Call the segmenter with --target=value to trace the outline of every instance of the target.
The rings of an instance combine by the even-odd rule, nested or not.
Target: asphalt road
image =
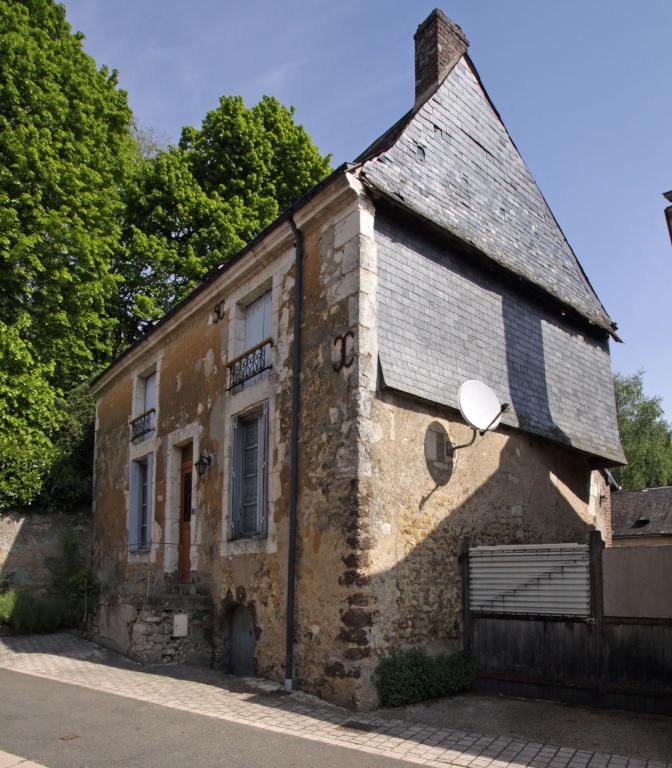
[[[329,768],[399,768],[409,763],[361,752],[189,713],[6,670],[0,669],[0,749],[54,768],[200,768],[219,766],[230,768],[284,768],[310,766]]]

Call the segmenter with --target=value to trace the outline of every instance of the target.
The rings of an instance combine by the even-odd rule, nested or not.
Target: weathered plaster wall
[[[10,512],[0,516],[0,571],[13,585],[30,587],[39,590],[47,589],[52,584],[52,575],[48,568],[49,558],[58,558],[61,554],[61,537],[65,531],[71,531],[78,541],[83,558],[87,564],[90,552],[92,530],[92,522],[90,514],[48,514]]]
[[[103,603],[99,631],[102,638],[129,638],[125,650],[139,659],[145,655],[167,658],[192,653],[176,651],[168,632],[155,632],[146,653],[142,649],[144,629],[133,630],[128,627],[144,627],[147,599],[155,601],[190,589],[178,588],[180,480],[181,448],[192,441],[194,461],[202,454],[210,455],[213,462],[202,479],[192,473],[191,567],[192,591],[209,596],[214,624],[208,636],[219,656],[218,661],[227,662],[227,651],[221,647],[220,636],[226,636],[230,611],[237,605],[246,605],[254,619],[257,633],[258,672],[281,678],[281,661],[283,657],[284,561],[277,554],[277,526],[286,514],[280,499],[279,469],[283,463],[285,436],[271,407],[269,501],[269,536],[265,539],[229,542],[228,480],[231,436],[230,423],[234,414],[266,399],[274,401],[287,365],[287,315],[281,311],[281,296],[290,294],[294,280],[288,274],[292,251],[286,250],[232,275],[213,299],[172,331],[159,345],[149,345],[139,359],[106,388],[99,398],[96,448],[96,559],[103,586]],[[273,370],[238,394],[228,392],[227,360],[243,351],[235,345],[240,328],[240,305],[270,287],[273,291]],[[150,452],[154,454],[154,483],[151,552],[133,553],[128,552],[129,461]],[[135,379],[154,365],[158,376],[156,430],[137,444],[129,443],[129,424]],[[216,323],[212,309],[215,300],[226,302]],[[152,608],[149,616],[164,615]]]

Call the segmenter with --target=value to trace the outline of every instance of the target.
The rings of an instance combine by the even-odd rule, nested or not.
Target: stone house
[[[464,535],[481,544],[585,541],[592,527],[604,524],[599,469],[624,461],[617,431],[608,342],[617,333],[481,84],[461,29],[435,10],[415,33],[415,103],[410,111],[354,161],[343,165],[310,191],[234,258],[218,268],[93,383],[97,404],[95,472],[95,560],[102,590],[95,634],[138,659],[206,658],[238,672],[255,672],[355,708],[376,705],[372,676],[378,655],[392,646],[421,646],[433,652],[461,647],[462,617],[458,551]],[[497,430],[452,453],[472,435],[456,408],[458,388],[466,379],[481,379],[510,405]]]

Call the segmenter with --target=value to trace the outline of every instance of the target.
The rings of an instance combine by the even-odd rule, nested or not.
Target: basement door
[[[191,534],[192,490],[193,455],[192,442],[182,448],[181,478],[180,489],[179,544],[179,575],[180,583],[189,583],[191,579],[191,564],[190,560]]]
[[[240,605],[235,608],[231,617],[231,633],[230,637],[231,647],[231,673],[235,675],[249,676],[255,674],[255,650],[256,640],[253,622],[249,611],[244,606]]]

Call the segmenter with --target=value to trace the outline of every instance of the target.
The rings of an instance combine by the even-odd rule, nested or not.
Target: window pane
[[[155,407],[156,403],[156,394],[155,390],[156,374],[152,373],[144,379],[144,409],[145,411]]]
[[[253,302],[246,308],[245,315],[245,335],[244,348],[249,349],[255,346],[271,335],[271,293],[270,291],[261,297]]]

